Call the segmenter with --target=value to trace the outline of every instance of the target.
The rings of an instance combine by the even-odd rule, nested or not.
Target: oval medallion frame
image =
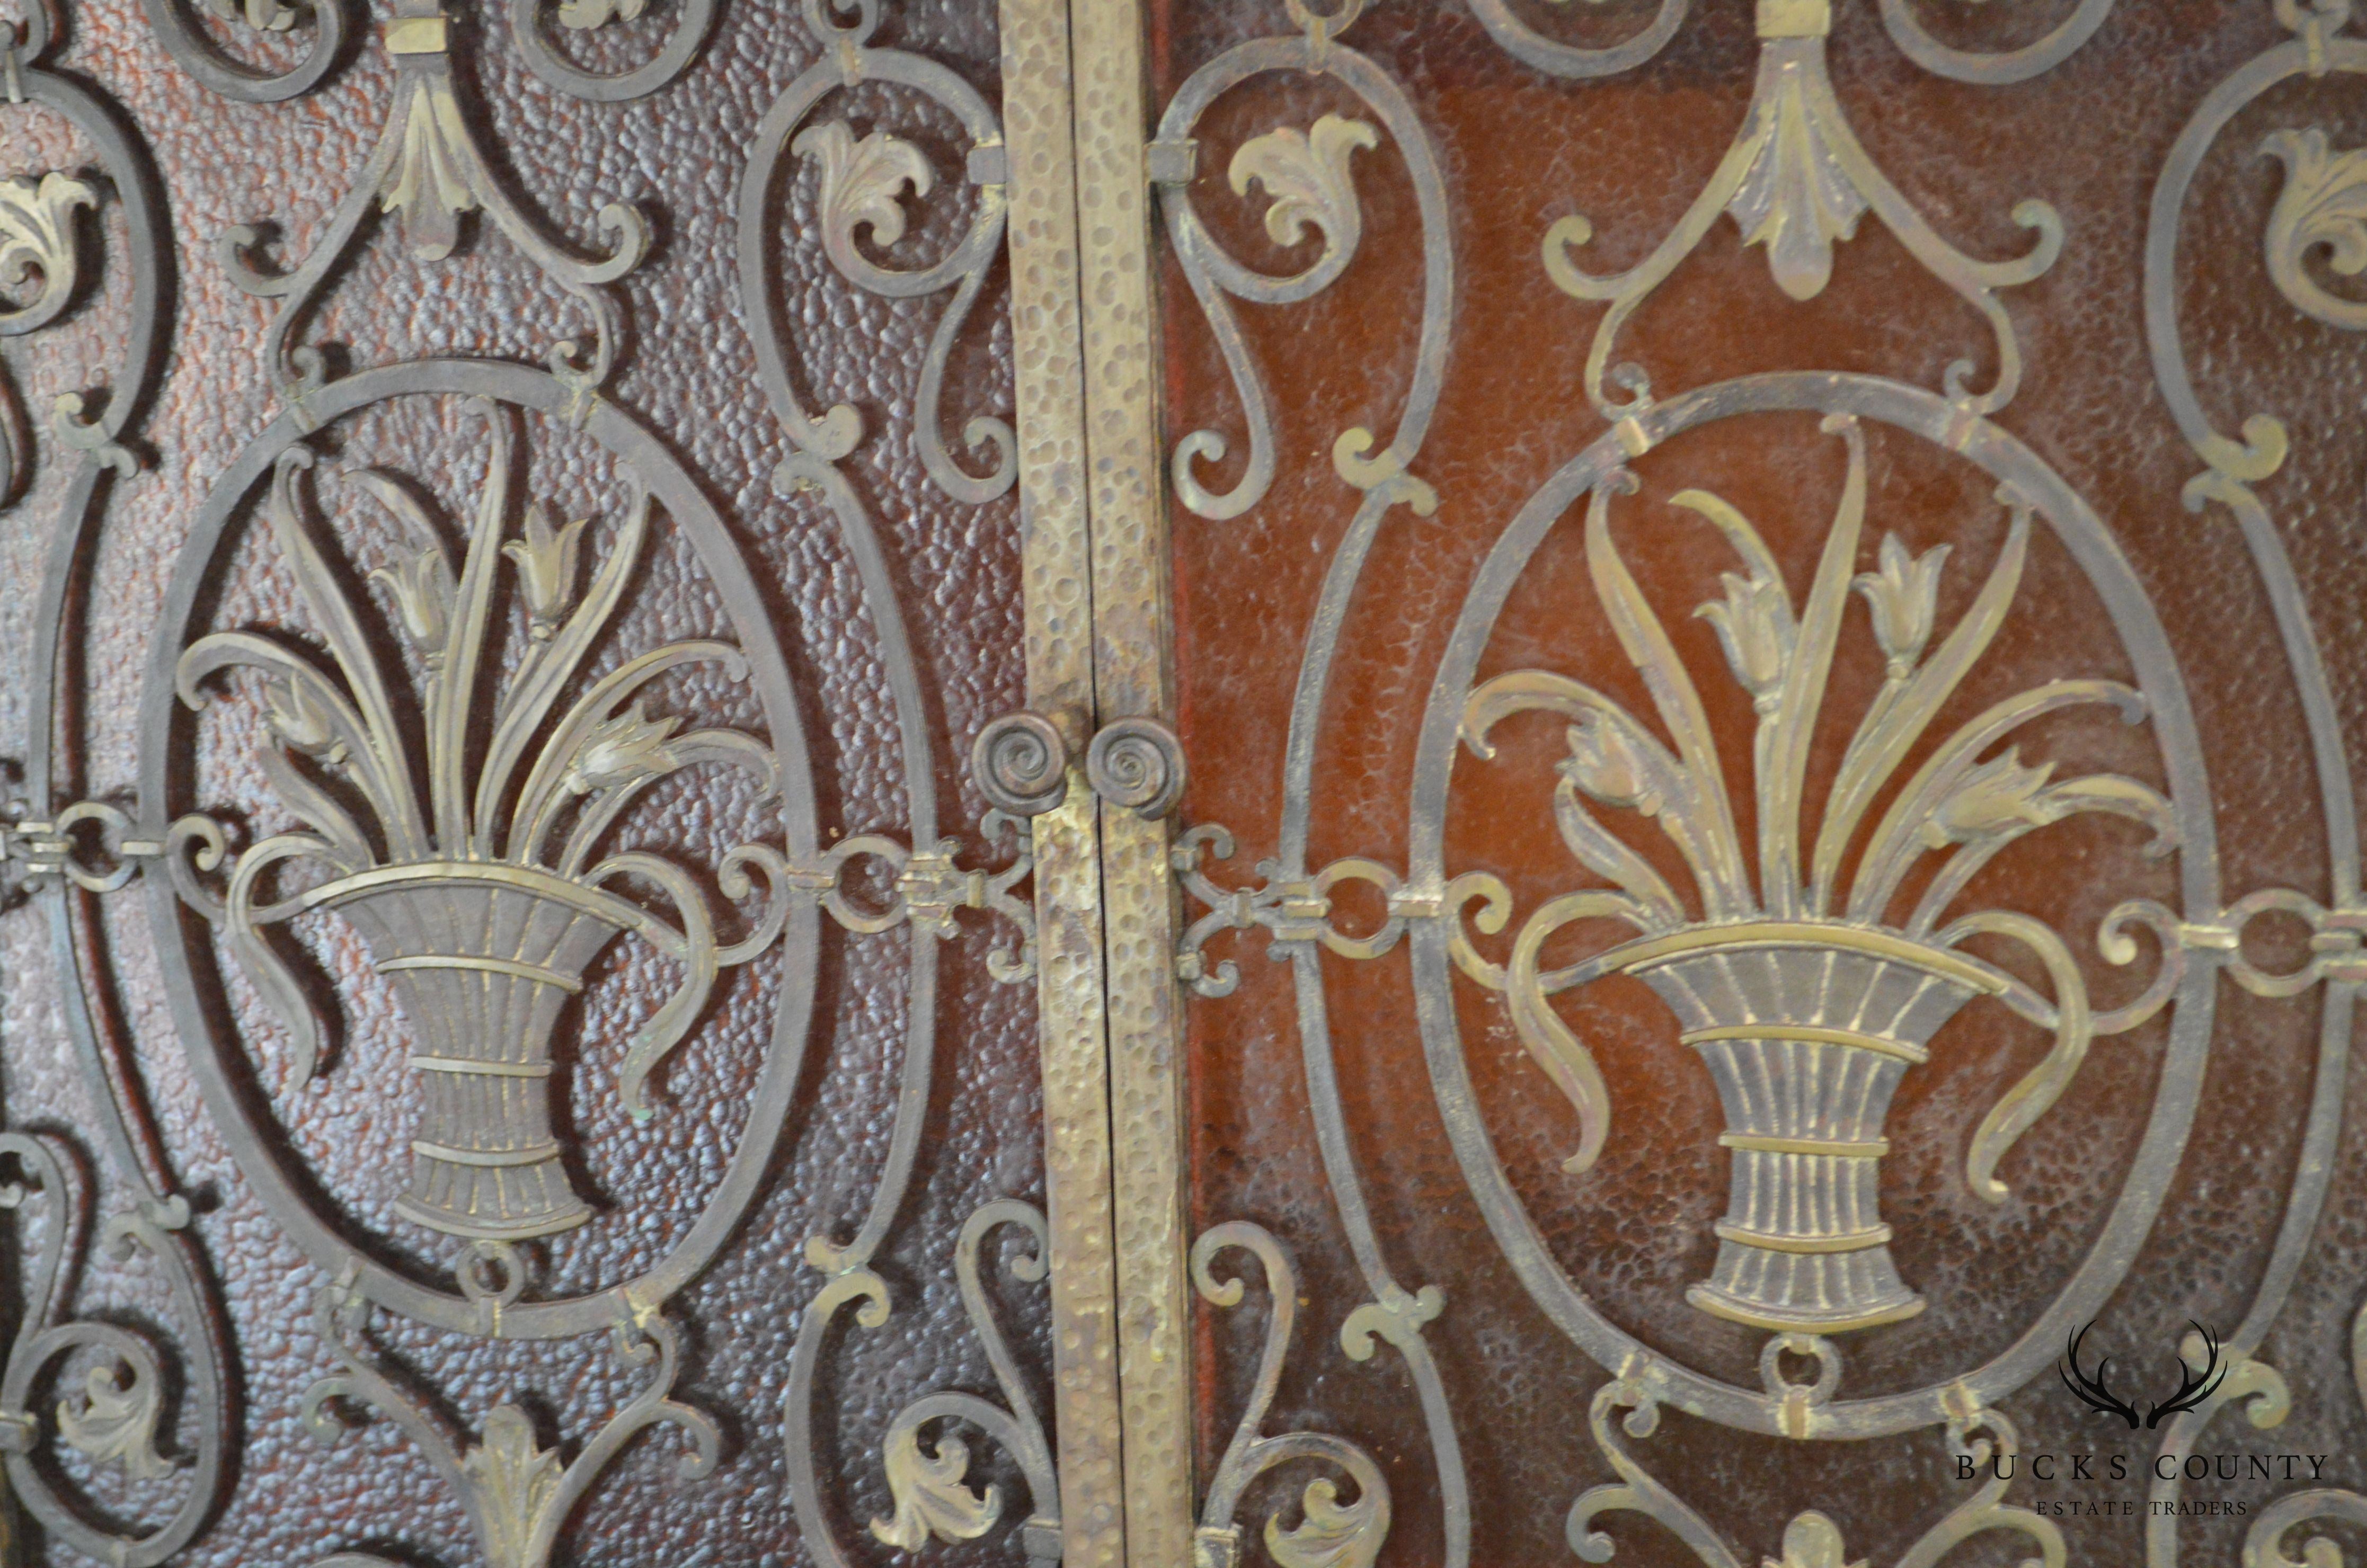
[[[151,920],[179,1033],[210,1118],[279,1226],[315,1265],[371,1302],[436,1328],[515,1339],[559,1339],[597,1331],[652,1313],[708,1267],[761,1194],[784,1131],[810,1037],[820,946],[819,910],[813,899],[789,898],[781,937],[784,984],[743,1132],[721,1176],[690,1228],[653,1266],[633,1279],[571,1298],[501,1301],[437,1290],[376,1258],[317,1210],[263,1122],[245,1102],[227,1060],[239,1036],[213,1016],[199,990],[198,966],[212,964],[210,931],[183,902],[169,877],[149,878]],[[146,830],[164,836],[176,761],[189,731],[176,692],[176,672],[199,595],[228,527],[288,450],[332,422],[376,404],[409,398],[480,398],[565,423],[573,391],[541,371],[498,362],[438,359],[364,370],[316,391],[257,434],[217,482],[182,549],[163,604],[142,701],[139,795],[154,815]],[[788,670],[754,580],[719,514],[682,464],[650,433],[614,404],[591,399],[577,428],[632,472],[689,541],[727,615],[769,729],[789,861],[810,864],[816,852],[816,816],[809,751]]]
[[[2178,893],[2187,912],[2221,908],[2216,850],[2205,766],[2182,678],[2162,626],[2123,551],[2084,499],[2020,439],[1931,392],[1878,376],[1784,372],[1716,383],[1635,412],[1571,459],[1529,499],[1492,547],[1467,594],[1424,713],[1411,796],[1410,885],[1444,889],[1451,877],[1444,855],[1451,779],[1474,675],[1511,592],[1546,536],[1587,495],[1637,455],[1693,428],[1758,413],[1853,414],[1952,451],[2019,491],[2094,587],[2131,661],[2157,740],[2178,834]],[[1417,1009],[1433,1092],[1459,1166],[1497,1244],[1540,1309],[1598,1364],[1648,1389],[1655,1397],[1730,1427],[1775,1435],[1855,1439],[1892,1435],[1950,1420],[1967,1400],[1988,1407],[2022,1386],[2054,1359],[2071,1325],[2092,1316],[2130,1269],[2151,1227],[2193,1121],[2208,1052],[2217,965],[2201,954],[2186,964],[2174,993],[2162,1073],[2136,1153],[2096,1240],[2043,1312],[2006,1348],[1981,1366],[1910,1391],[1827,1403],[1830,1379],[1810,1397],[1806,1420],[1785,1414],[1811,1392],[1770,1375],[1765,1392],[1747,1390],[1674,1361],[1613,1323],[1562,1271],[1498,1160],[1467,1071],[1455,1009],[1453,910],[1441,919],[1410,922]]]

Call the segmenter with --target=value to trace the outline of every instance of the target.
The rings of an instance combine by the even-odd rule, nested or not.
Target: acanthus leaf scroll
[[[882,1461],[894,1504],[890,1516],[870,1520],[870,1533],[880,1541],[907,1552],[917,1552],[933,1539],[950,1542],[979,1539],[992,1529],[1004,1514],[1005,1497],[998,1484],[974,1489],[967,1480],[970,1450],[954,1433],[956,1422],[976,1428],[1002,1445],[1020,1464],[1034,1511],[1020,1531],[1027,1557],[1040,1562],[1058,1562],[1061,1554],[1059,1487],[1052,1453],[1028,1387],[990,1303],[980,1263],[993,1232],[1008,1225],[1024,1231],[1033,1248],[1012,1256],[1008,1272],[1024,1281],[1042,1282],[1049,1268],[1050,1229],[1040,1210],[1020,1201],[1005,1199],[984,1204],[966,1221],[957,1242],[956,1262],[964,1306],[972,1331],[982,1344],[1005,1403],[1001,1408],[977,1395],[949,1391],[927,1393],[899,1412],[882,1446]]]
[[[488,1414],[481,1438],[456,1437],[419,1399],[402,1390],[374,1352],[368,1337],[371,1304],[345,1285],[331,1282],[315,1292],[315,1325],[341,1370],[315,1382],[305,1394],[300,1416],[317,1441],[334,1446],[346,1430],[335,1406],[357,1406],[391,1422],[407,1437],[464,1504],[488,1568],[535,1568],[549,1561],[560,1530],[575,1506],[631,1438],[654,1427],[674,1426],[687,1444],[676,1468],[684,1479],[700,1479],[714,1470],[722,1437],[711,1416],[671,1397],[680,1372],[680,1332],[661,1314],[620,1320],[611,1326],[612,1349],[621,1366],[648,1369],[647,1381],[570,1460],[543,1448],[532,1419],[518,1405],[504,1400]]]
[[[96,206],[97,194],[88,183],[51,170],[36,178],[20,175],[0,180],[0,289],[20,290],[32,284],[31,296],[14,302],[0,300],[0,335],[18,335],[37,330],[57,318],[75,291],[77,275],[75,216]]]
[[[1246,1490],[1256,1478],[1286,1463],[1312,1461],[1325,1468],[1305,1483],[1299,1500],[1300,1521],[1287,1526],[1281,1509],[1267,1517],[1263,1531],[1263,1545],[1279,1568],[1372,1568],[1390,1529],[1392,1499],[1383,1472],[1366,1449],[1329,1432],[1294,1431],[1270,1435],[1262,1429],[1282,1378],[1300,1302],[1297,1265],[1286,1248],[1264,1226],[1238,1220],[1210,1227],[1194,1242],[1190,1258],[1192,1280],[1204,1300],[1219,1308],[1234,1308],[1246,1298],[1246,1282],[1239,1277],[1218,1279],[1214,1262],[1228,1250],[1246,1251],[1260,1261],[1270,1309],[1251,1393],[1207,1486],[1194,1540],[1194,1568],[1238,1568],[1242,1559],[1241,1527],[1237,1518]],[[1344,1474],[1354,1493],[1343,1502],[1334,1472]]]

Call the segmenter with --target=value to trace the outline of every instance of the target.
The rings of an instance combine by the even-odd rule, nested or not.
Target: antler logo
[[[2178,1352],[2181,1384],[2170,1399],[2152,1404],[2141,1424],[2135,1404],[2113,1392],[2109,1385],[2110,1356],[2101,1358],[2091,1374],[2080,1367],[2080,1347],[2092,1323],[2083,1325],[2069,1340],[2066,1360],[2058,1365],[2058,1373],[2066,1386],[2093,1411],[2124,1418],[2130,1428],[2156,1428],[2164,1416],[2198,1407],[2219,1385],[2229,1371],[2221,1361],[2219,1343],[2212,1330],[2190,1320],[2194,1333]],[[2198,1370],[2188,1358],[2199,1353],[2203,1363]]]

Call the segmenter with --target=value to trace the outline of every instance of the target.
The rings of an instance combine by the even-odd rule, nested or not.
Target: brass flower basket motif
[[[764,872],[769,907],[742,942],[719,943],[700,888],[682,868],[646,853],[613,852],[593,861],[624,810],[652,784],[695,763],[749,767],[773,793],[779,766],[767,746],[734,729],[691,730],[645,711],[644,688],[666,672],[702,664],[743,680],[745,660],[730,644],[685,640],[625,659],[603,675],[579,680],[586,657],[617,609],[646,536],[649,504],[643,492],[577,595],[583,520],[555,529],[536,506],[510,539],[511,416],[480,403],[493,438],[457,581],[433,524],[409,491],[370,470],[345,477],[393,514],[412,541],[394,564],[372,574],[426,671],[414,694],[380,665],[364,633],[367,606],[352,602],[306,523],[297,480],[313,456],[300,445],[280,457],[265,510],[274,541],[337,669],[336,678],[286,646],[245,632],[217,632],[190,644],[176,671],[182,700],[196,707],[208,677],[237,666],[263,675],[275,748],[261,754],[267,781],[304,829],[266,838],[239,858],[225,901],[228,945],[290,1033],[299,1082],[318,1067],[319,1024],[265,930],[310,910],[333,911],[361,935],[407,1021],[416,1121],[409,1182],[395,1209],[409,1222],[475,1242],[504,1244],[578,1226],[592,1212],[567,1175],[549,1106],[553,1032],[590,966],[620,934],[635,934],[684,971],[679,986],[628,1043],[617,1086],[627,1110],[647,1120],[646,1077],[696,1021],[721,967],[753,957],[780,931],[787,866],[776,851],[746,845],[725,856],[717,879],[730,897],[753,892],[752,865]],[[497,574],[506,559],[526,616],[526,645],[496,694]],[[265,874],[293,861],[329,874],[305,890],[266,901]],[[657,889],[677,917],[671,922],[606,886],[624,877]],[[342,802],[357,796],[368,807],[368,826]]]
[[[548,887],[476,882],[466,866],[428,863],[415,881],[329,889],[320,907],[334,909],[362,934],[412,1027],[418,1122],[409,1188],[395,1208],[403,1217],[434,1229],[484,1239],[520,1240],[578,1225],[591,1213],[564,1172],[552,1128],[545,1082],[552,1073],[550,1041],[563,1003],[582,988],[583,971],[620,931],[610,913],[589,906],[565,882]]]
[[[1931,649],[1945,544],[1914,557],[1894,534],[1881,544],[1876,571],[1855,573],[1866,500],[1864,441],[1852,418],[1825,422],[1848,445],[1848,478],[1806,599],[1797,608],[1769,549],[1738,510],[1699,490],[1670,498],[1715,525],[1744,567],[1723,577],[1725,598],[1700,607],[1759,716],[1751,758],[1760,834],[1754,880],[1735,826],[1724,767],[1691,674],[1611,542],[1609,499],[1634,481],[1617,474],[1593,492],[1586,531],[1597,597],[1650,693],[1673,748],[1604,694],[1560,674],[1521,670],[1477,687],[1464,710],[1464,742],[1484,759],[1493,726],[1517,712],[1544,708],[1570,721],[1556,797],[1557,826],[1579,863],[1608,883],[1549,898],[1525,922],[1500,981],[1523,1043],[1580,1113],[1580,1144],[1567,1170],[1591,1168],[1608,1135],[1609,1100],[1598,1065],[1548,999],[1610,972],[1634,975],[1660,997],[1709,1070],[1721,1099],[1731,1177],[1715,1269],[1687,1297],[1708,1314],[1777,1332],[1829,1334],[1901,1320],[1924,1306],[1893,1265],[1878,1198],[1888,1106],[1904,1075],[1930,1058],[1935,1036],[1973,999],[1994,996],[2055,1032],[2048,1055],[2002,1097],[1972,1134],[1965,1169],[1973,1190],[1994,1202],[2008,1196],[1996,1165],[2077,1073],[2095,1030],[2081,973],[2053,930],[2023,914],[1992,910],[1947,918],[1975,874],[2011,842],[2077,812],[2112,812],[2151,828],[2150,855],[2167,855],[2177,842],[2169,802],[2149,785],[2111,773],[2056,780],[2054,762],[2026,765],[2006,739],[2033,718],[2101,705],[2132,724],[2146,716],[2141,694],[2116,681],[2057,680],[1992,705],[1933,747],[1868,832],[1846,887],[1841,870],[1876,801],[2004,623],[2025,565],[2032,513],[2026,501],[2000,491],[2012,516],[2005,545],[1966,612]],[[1812,839],[1803,839],[1802,791],[1823,691],[1852,592],[1864,599],[1887,673],[1848,743]],[[1664,830],[1693,874],[1697,911],[1642,855],[1597,820],[1589,803],[1637,813]],[[1637,937],[1554,971],[1540,959],[1547,940],[1574,924],[1611,920],[1634,928]],[[1957,946],[1984,932],[2020,942],[2046,968],[2052,999]],[[1910,871],[1928,853],[1944,857],[1902,920],[1890,919]]]

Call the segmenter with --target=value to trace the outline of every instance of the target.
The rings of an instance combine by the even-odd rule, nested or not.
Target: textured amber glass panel
[[[326,78],[284,102],[236,102],[192,78],[137,4],[68,5],[0,101],[0,178],[81,180],[90,200],[21,204],[65,224],[63,251],[0,254],[11,308],[82,258],[66,309],[39,332],[0,338],[5,643],[0,746],[18,786],[36,739],[44,560],[88,516],[67,605],[51,775],[10,823],[93,799],[127,815],[77,830],[76,863],[107,870],[131,839],[137,880],[98,896],[65,887],[11,828],[0,1041],[6,1127],[56,1150],[56,1168],[11,1143],[10,1311],[32,1313],[62,1214],[74,1217],[49,1321],[113,1327],[10,1353],[12,1561],[155,1561],[291,1564],[357,1552],[399,1562],[887,1562],[913,1527],[889,1476],[891,1424],[918,1397],[950,1387],[1002,1398],[956,1276],[962,1225],[991,1199],[1042,1201],[1032,986],[997,983],[1023,934],[968,872],[1014,863],[968,776],[969,738],[1024,697],[1013,438],[964,439],[1013,414],[1013,350],[1001,246],[997,33],[991,6],[908,4],[869,40],[815,37],[811,6],[543,8],[541,35],[578,70],[675,79],[633,102],[591,102],[532,72],[505,6],[398,23],[355,6]],[[178,903],[152,840],[183,812],[217,819],[233,851],[351,817],[366,843],[334,864],[285,865],[262,905],[364,870],[464,855],[439,818],[407,852],[383,822],[390,795],[431,796],[430,684],[457,663],[470,559],[492,585],[477,701],[451,733],[470,774],[499,743],[493,702],[565,643],[574,604],[617,594],[535,737],[626,661],[686,638],[718,644],[640,689],[553,779],[562,824],[625,777],[685,761],[527,892],[387,895],[263,923],[318,1027],[316,1075],[267,976],[197,908],[231,895],[229,864],[196,866]],[[250,667],[183,671],[202,710],[175,696],[176,655],[209,632],[248,632],[344,685],[329,605],[346,602],[413,752],[376,797],[309,707]],[[301,70],[327,5],[285,31],[259,29],[278,9],[179,17],[178,58]],[[1008,1323],[1023,1388],[1049,1380],[1042,1287],[1016,1278],[1027,1216],[1010,1213],[983,1246],[987,1302]],[[595,882],[675,933],[674,943],[581,925],[550,953],[469,933],[597,902]],[[278,300],[233,288],[218,236],[263,225],[248,262],[268,276],[339,256],[281,344]],[[57,396],[107,387],[125,472],[96,483],[51,423]],[[950,1557],[1014,1555],[1032,1480],[1006,1448],[975,1440],[969,1483],[1011,1499],[1007,1519]],[[661,1016],[703,961],[682,936],[705,918],[724,954],[711,989]],[[132,164],[57,108],[60,80],[91,92]],[[648,254],[614,284],[581,274],[634,242],[608,202],[641,214]],[[315,455],[277,526],[268,459],[293,443]],[[620,1088],[640,1043],[672,1038],[637,1120]],[[291,423],[287,348],[319,352],[326,386]],[[416,135],[407,178],[368,160],[406,112]],[[938,282],[885,292],[855,276],[944,263]],[[432,78],[458,107],[440,130],[404,95]],[[636,558],[612,576],[643,486],[654,494]],[[778,175],[743,216],[742,178],[768,148]],[[502,1104],[472,1111],[433,1098],[462,1077]],[[454,1072],[450,1059],[515,1051],[515,1074]],[[123,1258],[101,1227],[125,1213],[151,1226]],[[607,355],[595,395],[571,401],[563,378]],[[130,344],[150,330],[161,346],[151,398]],[[547,1160],[468,1160],[549,1138]],[[413,364],[444,356],[503,363],[499,374]],[[111,1145],[119,1113],[147,1186]],[[957,288],[968,314],[930,352]],[[156,198],[127,189],[144,148]],[[811,426],[840,404],[844,442]],[[708,1262],[650,1282],[663,1258]]]
[[[1238,847],[1209,881],[1267,891],[1208,940],[1190,1021],[1193,1225],[1260,1224],[1297,1257],[1296,1337],[1261,1430],[1329,1432],[1365,1453],[1387,1485],[1386,1561],[1808,1563],[2229,1561],[2276,1551],[2305,1489],[2367,1484],[2350,1351],[2363,1182],[2356,1128],[2341,1124],[2350,984],[2341,962],[2310,971],[2312,925],[2355,895],[2345,803],[2322,790],[2312,747],[2361,738],[2358,310],[2323,252],[2365,114],[2339,21],[2247,4],[2118,6],[2069,57],[2018,84],[1951,80],[1922,68],[1862,0],[1824,7],[1698,4],[1652,57],[1582,80],[1567,62],[1644,32],[1653,6],[1376,5],[1316,44],[1279,3],[1161,7],[1153,102],[1189,102],[1194,159],[1153,152],[1195,217],[1165,263],[1166,430],[1184,455],[1172,529],[1186,825],[1224,825]],[[1217,1470],[1251,1392],[1267,1301],[1248,1252],[1225,1250],[1211,1279],[1247,1278],[1242,1305],[1198,1305],[1202,1465]],[[1251,1554],[1268,1517],[1373,1541],[1380,1513],[1338,1448],[1266,1467],[1234,1516]],[[1920,52],[2033,51],[2099,7],[2017,3],[1910,6]],[[2092,1318],[2079,1363],[2146,1413],[2178,1394],[2180,1339],[2203,1325],[2235,1369],[2197,1413],[2135,1428],[2079,1401],[2056,1373],[2067,1337]],[[1999,1497],[1962,1478],[1958,1445],[2010,1434],[2019,1461]],[[2293,586],[2327,682],[2289,660],[2272,597]],[[1829,81],[1753,154],[1755,80],[1774,124],[1786,81]],[[2148,225],[2160,265],[2154,329],[2184,353],[2159,374],[2147,342]],[[2281,466],[2234,444],[2259,413],[2291,434]],[[2220,97],[2245,107],[2180,143],[2216,87],[2275,50]],[[2357,1546],[2358,1503],[2333,1499],[2316,1530]],[[2204,149],[2190,188],[2156,193],[2183,145]],[[2160,1454],[2210,1461],[2180,1486],[2149,1479]],[[1499,47],[1479,18],[1569,49]],[[2165,936],[2185,977],[2160,1008]],[[2215,972],[2239,927],[2242,977]]]

